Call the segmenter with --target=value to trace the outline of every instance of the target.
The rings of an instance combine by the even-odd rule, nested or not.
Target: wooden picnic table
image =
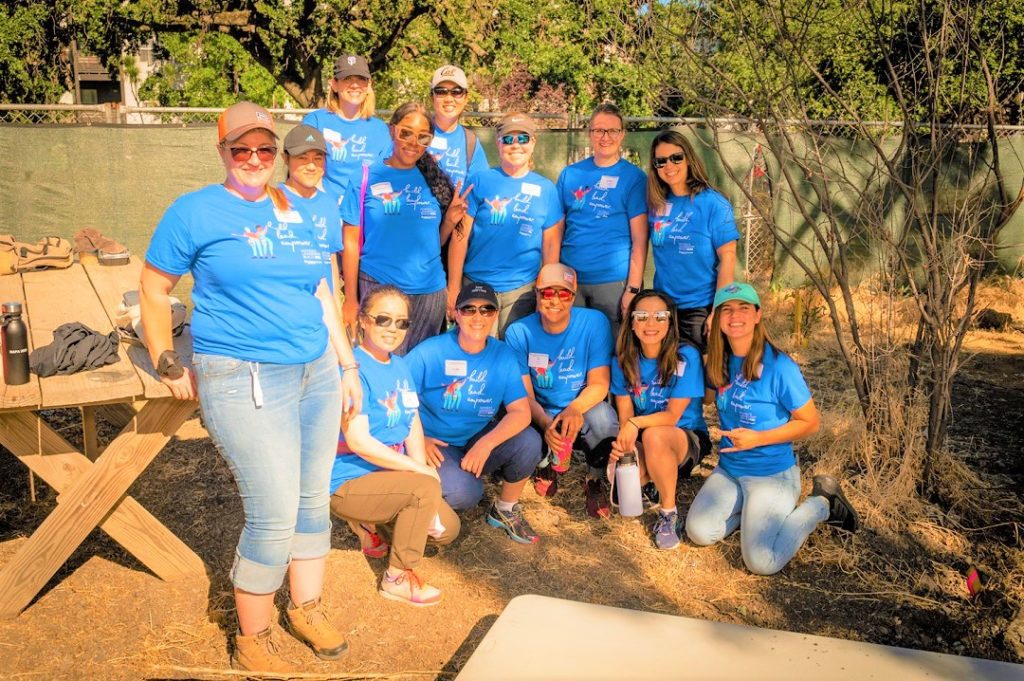
[[[11,559],[0,568],[0,618],[19,615],[97,525],[163,580],[205,574],[205,565],[195,553],[126,492],[197,407],[197,403],[175,400],[157,377],[145,348],[120,344],[118,363],[69,375],[38,378],[34,373],[27,384],[12,387],[0,382],[0,443],[58,492],[57,506]],[[23,301],[30,350],[51,343],[55,328],[69,322],[80,322],[96,331],[108,334],[114,327],[123,292],[137,289],[142,262],[134,256],[130,264],[121,266],[75,265],[67,269],[41,271],[0,277],[0,301]],[[39,416],[41,409],[81,408],[83,423],[83,452],[75,448]],[[120,408],[128,424],[101,453],[96,442],[95,413],[98,408]],[[191,339],[186,332],[174,342],[186,362],[191,358]]]

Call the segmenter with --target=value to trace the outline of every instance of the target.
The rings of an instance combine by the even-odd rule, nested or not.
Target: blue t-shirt
[[[611,366],[613,344],[610,323],[601,311],[584,308],[573,308],[568,326],[561,334],[549,334],[543,328],[539,313],[534,313],[509,325],[506,331],[505,341],[515,354],[521,374],[530,376],[537,401],[550,414],[559,414],[586,386],[587,373],[593,368]]]
[[[688,343],[679,347],[679,362],[674,378],[668,386],[663,386],[658,379],[657,359],[647,358],[641,355],[639,363],[640,385],[627,386],[619,360],[613,361],[611,375],[611,393],[615,395],[630,395],[635,415],[642,416],[666,411],[669,399],[691,399],[676,425],[682,429],[708,431],[704,420],[702,404],[705,388],[702,361],[699,351]]]
[[[591,157],[564,168],[558,179],[558,189],[565,212],[566,225],[561,251],[561,261],[576,270],[579,283],[586,284],[610,283],[627,279],[632,241],[629,223],[631,219],[646,213],[646,177],[643,171],[623,158],[611,167],[600,168]]]
[[[309,215],[302,209],[278,210],[268,197],[255,202],[245,201],[218,183],[179,197],[165,212],[152,237],[145,260],[158,269],[173,275],[194,274],[192,297],[194,308],[191,329],[195,351],[250,361],[283,364],[305,363],[322,356],[329,340],[320,303],[314,293],[320,281],[330,270],[330,243],[317,239]]]
[[[286,184],[280,184],[281,188],[286,190],[289,201],[300,210],[304,211],[310,215],[318,240],[324,242],[329,253],[336,253],[343,250],[343,243],[342,226],[339,209],[336,201],[328,192],[319,190],[310,198],[303,197]]]
[[[418,399],[409,369],[402,357],[393,354],[388,363],[380,362],[362,348],[358,346],[354,351],[355,358],[360,366],[358,371],[363,394],[362,413],[367,416],[371,436],[386,446],[404,443],[409,434],[413,420],[418,412]],[[332,493],[345,482],[374,471],[384,470],[354,453],[336,455],[332,473],[331,489]],[[344,436],[339,434],[339,443],[344,443]]]
[[[722,430],[741,428],[762,431],[773,429],[789,422],[791,413],[811,400],[811,393],[798,366],[790,357],[766,346],[759,380],[747,381],[742,374],[742,357],[729,356],[729,368],[730,384],[717,390],[716,403]],[[745,451],[720,453],[719,465],[731,476],[767,476],[786,470],[797,463],[791,442],[756,447]],[[722,437],[720,449],[733,446],[728,437]]]
[[[392,284],[407,294],[432,293],[445,288],[445,276],[441,265],[440,228],[442,217],[440,206],[418,168],[394,169],[380,161],[370,166],[364,208],[364,244],[359,268],[378,282]],[[359,225],[359,185],[352,184],[341,204],[341,219],[346,224]]]
[[[433,129],[434,137],[428,149],[441,168],[449,177],[454,185],[462,180],[464,188],[466,177],[488,169],[488,162],[485,150],[479,140],[476,141],[472,159],[469,162],[467,171],[467,140],[470,133],[463,125],[457,124],[451,132],[444,132],[435,125]]]
[[[468,198],[467,214],[474,220],[464,266],[464,274],[474,281],[486,283],[499,292],[510,291],[535,280],[542,264],[543,232],[555,226],[564,216],[555,186],[550,180],[532,171],[522,178],[511,178],[498,166],[471,176],[472,190]]]
[[[457,327],[444,334],[427,339],[413,348],[405,357],[421,400],[421,420],[426,434],[452,445],[462,447],[497,415],[500,408],[527,396],[515,355],[504,343],[492,338],[488,339],[484,350],[476,354],[469,354],[462,349],[457,340],[458,332]]]
[[[667,293],[680,309],[704,307],[712,303],[717,286],[718,266],[717,248],[739,239],[732,206],[723,195],[712,189],[706,189],[694,196],[667,196],[664,211],[651,210],[648,215],[651,243],[655,268],[654,288]]]
[[[390,156],[392,146],[388,125],[375,117],[349,120],[324,108],[310,112],[303,118],[302,123],[318,129],[324,136],[328,149],[324,186],[326,191],[341,200],[350,183],[361,184],[361,166]]]

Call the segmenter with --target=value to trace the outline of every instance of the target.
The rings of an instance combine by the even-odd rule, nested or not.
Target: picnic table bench
[[[195,410],[197,403],[175,400],[157,376],[145,348],[120,344],[118,363],[69,375],[40,378],[33,374],[26,385],[0,385],[0,443],[60,494],[55,508],[11,559],[0,568],[0,618],[19,615],[97,525],[163,580],[205,574],[205,565],[194,552],[126,492]],[[0,277],[0,301],[23,301],[30,350],[51,343],[54,329],[67,322],[80,322],[103,334],[113,330],[123,292],[138,288],[142,262],[133,258],[131,264],[119,266],[84,265]],[[40,417],[41,410],[75,407],[82,411],[84,447],[79,451]],[[102,453],[97,445],[95,419],[97,408],[119,407],[128,423]],[[186,331],[174,344],[187,363],[191,356],[191,340]]]

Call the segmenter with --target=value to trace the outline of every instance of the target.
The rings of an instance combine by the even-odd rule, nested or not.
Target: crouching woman
[[[800,506],[800,473],[792,443],[816,433],[821,419],[798,365],[770,342],[762,323],[762,311],[758,293],[748,284],[732,283],[718,290],[714,300],[715,313],[708,342],[707,381],[715,389],[722,436],[719,462],[693,501],[686,519],[686,534],[697,545],[711,545],[740,528],[743,561],[751,572],[770,576],[785,567],[817,525],[824,521],[850,532],[858,530],[858,517],[834,478],[823,475],[815,476],[811,494]]]

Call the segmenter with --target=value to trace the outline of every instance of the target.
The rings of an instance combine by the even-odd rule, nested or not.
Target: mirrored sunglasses
[[[657,322],[662,323],[668,322],[671,317],[671,312],[667,310],[657,311],[652,313],[647,311],[633,311],[631,314],[633,320],[637,322],[644,323],[648,321],[653,315],[653,319]]]
[[[500,140],[503,145],[522,144],[529,144],[531,137],[528,133],[518,133],[516,134],[509,134],[501,136]]]
[[[557,297],[561,301],[566,302],[571,300],[575,297],[575,293],[567,289],[550,287],[539,289],[539,293],[543,300],[551,300]]]

